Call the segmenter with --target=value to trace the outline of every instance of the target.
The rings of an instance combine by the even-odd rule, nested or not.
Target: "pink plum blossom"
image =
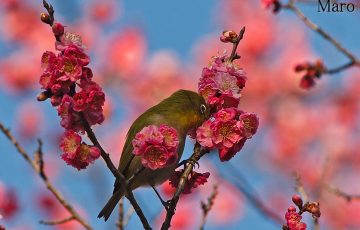
[[[81,137],[76,133],[72,131],[66,131],[61,141],[60,148],[62,149],[63,153],[61,156],[64,161],[68,164],[78,169],[78,170],[86,168],[90,164],[94,162],[100,155],[100,151],[97,147],[84,144],[81,143]]]
[[[197,173],[199,172],[192,171],[190,175],[189,176],[188,180],[187,180],[183,191],[182,194],[190,194],[192,191],[192,189],[196,188],[200,185],[202,185],[206,183],[208,178],[209,178],[210,174],[209,172],[201,173]],[[169,184],[176,189],[180,181],[181,176],[183,172],[183,170],[179,171],[175,171],[169,180]]]
[[[177,159],[177,149],[179,142],[177,131],[173,128],[169,126],[161,124],[159,127],[155,125],[151,125],[144,127],[141,131],[137,133],[132,141],[134,155],[140,156],[143,166],[149,168],[153,170],[166,167],[173,164]]]

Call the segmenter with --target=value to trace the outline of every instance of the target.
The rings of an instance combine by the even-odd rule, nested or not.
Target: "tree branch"
[[[69,217],[64,219],[51,221],[39,221],[40,224],[47,225],[57,225],[66,223],[75,219],[73,216],[71,216]]]
[[[161,229],[164,230],[169,229],[171,225],[171,221],[174,214],[175,214],[175,210],[181,194],[183,191],[188,178],[194,167],[197,161],[203,156],[207,153],[209,152],[209,150],[201,148],[200,143],[196,142],[192,156],[188,159],[187,163],[182,175],[181,176],[179,183],[175,192],[172,199],[170,200],[170,204],[166,214],[166,217],[162,225]]]
[[[338,67],[332,69],[328,69],[323,72],[329,74],[334,74],[351,67],[355,66],[360,67],[360,60],[353,54],[342,45],[334,38],[328,33],[321,28],[304,15],[304,14],[299,8],[295,6],[295,2],[294,0],[290,0],[287,4],[281,4],[281,8],[287,9],[295,13],[305,24],[306,25],[311,29],[316,32],[326,40],[330,42],[335,48],[346,56],[350,59],[350,62]]]
[[[39,149],[37,155],[38,159],[37,161],[42,163],[37,164],[35,160],[32,160],[30,156],[28,155],[24,149],[13,136],[10,131],[9,129],[5,128],[3,124],[1,122],[0,125],[0,129],[4,134],[13,144],[17,150],[30,165],[33,169],[36,173],[37,172],[42,179],[45,184],[47,188],[55,197],[66,210],[71,214],[72,218],[81,224],[85,229],[89,230],[93,229],[75,210],[63,197],[61,193],[55,189],[56,188],[52,185],[43,171],[44,163],[42,158],[41,141],[39,141]]]
[[[218,187],[219,186],[215,185],[213,186],[213,190],[210,196],[207,200],[207,203],[203,202],[202,200],[201,205],[201,206],[203,213],[201,224],[199,229],[202,230],[204,230],[204,227],[206,222],[206,218],[214,203],[214,201],[218,193]]]
[[[101,155],[105,162],[107,166],[110,170],[114,176],[114,177],[118,179],[121,184],[125,189],[125,194],[128,200],[129,200],[135,211],[139,217],[143,225],[144,229],[151,229],[151,228],[142,210],[138,204],[134,196],[132,191],[129,186],[124,175],[119,172],[111,160],[108,153],[106,153],[106,152],[100,144],[91,128],[89,124],[82,113],[80,113],[80,116],[86,133],[89,138],[94,145],[99,148]]]
[[[240,172],[239,170],[238,170],[234,167],[229,166],[231,170],[230,176],[231,175],[233,175],[236,180],[231,182],[247,199],[262,215],[268,218],[277,224],[282,224],[284,219],[280,216],[270,208],[268,208],[266,204],[257,196],[255,191],[251,188],[249,183],[245,180],[244,182],[246,186],[245,186],[239,182],[239,178],[244,178]],[[224,178],[226,178],[220,170],[219,172],[220,176]]]
[[[353,200],[359,200],[360,202],[360,195],[350,194],[347,193],[332,185],[328,185],[330,184],[326,185],[327,190],[332,193],[333,193],[338,196],[344,198],[346,201],[351,202]]]
[[[85,118],[83,113],[79,113],[83,125],[88,137],[95,146],[99,148],[101,155],[105,162],[107,166],[115,177],[116,178],[120,181],[121,185],[125,188],[125,194],[134,208],[141,221],[143,225],[144,229],[151,229],[151,228],[146,218],[136,200],[128,184],[124,175],[119,172],[111,160],[108,153],[105,152],[105,151],[100,144],[90,126],[90,125]],[[50,17],[50,21],[49,25],[52,26],[54,22],[54,10],[52,6],[45,1],[47,0],[43,0],[43,5],[44,7],[47,11]],[[60,41],[60,38],[57,36],[55,36],[57,41]]]

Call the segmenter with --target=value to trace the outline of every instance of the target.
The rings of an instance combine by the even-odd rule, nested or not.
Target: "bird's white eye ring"
[[[201,113],[204,114],[205,114],[206,110],[206,106],[203,104],[201,104],[200,109]]]

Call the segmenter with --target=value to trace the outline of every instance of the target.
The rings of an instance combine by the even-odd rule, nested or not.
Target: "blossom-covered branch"
[[[38,96],[38,100],[41,101],[51,98],[52,105],[56,107],[61,118],[61,124],[66,130],[60,146],[64,152],[62,157],[66,162],[79,170],[85,168],[101,155],[110,171],[120,182],[125,189],[126,195],[139,217],[145,229],[151,229],[149,224],[126,181],[125,177],[119,172],[111,160],[108,153],[103,149],[91,128],[91,125],[100,124],[104,121],[103,110],[105,96],[100,86],[92,80],[92,70],[87,66],[91,59],[85,54],[83,44],[80,36],[65,31],[64,26],[59,23],[54,21],[54,11],[53,7],[43,0],[43,4],[48,13],[41,13],[41,20],[52,27],[52,31],[56,39],[56,48],[59,52],[58,55],[48,51],[43,54],[42,61],[42,65],[44,72],[40,79],[40,83],[45,91]],[[85,144],[79,134],[83,133],[85,131],[93,146]],[[75,89],[80,86],[81,92]]]
[[[307,212],[311,214],[313,218],[314,224],[314,228],[317,229],[319,228],[318,219],[321,215],[319,202],[308,202],[308,196],[302,184],[300,176],[297,174],[295,174],[296,185],[295,188],[296,191],[302,195],[300,196],[296,194],[292,196],[292,200],[299,210],[300,211],[296,212],[296,207],[291,205],[288,209],[285,215],[286,223],[282,228],[284,230],[306,230],[307,226],[304,222],[301,222],[303,213]]]
[[[17,150],[23,157],[39,175],[41,177],[47,188],[54,196],[67,211],[71,214],[71,218],[75,220],[81,224],[85,229],[91,230],[92,228],[77,212],[63,197],[63,196],[51,183],[43,170],[44,164],[42,158],[42,152],[40,142],[39,144],[39,148],[38,152],[40,152],[39,157],[41,157],[40,159],[36,161],[31,159],[31,158],[11,133],[9,129],[5,128],[5,127],[1,122],[0,124],[0,129],[4,134],[13,144]],[[39,164],[36,163],[39,162],[43,162]]]
[[[204,155],[214,149],[218,150],[219,157],[221,161],[228,161],[236,155],[242,148],[247,140],[251,138],[256,132],[259,124],[259,120],[255,114],[242,111],[238,109],[241,95],[240,92],[245,87],[246,79],[245,72],[232,62],[241,57],[235,52],[244,35],[245,27],[243,27],[238,34],[229,30],[222,33],[220,40],[226,43],[232,43],[233,47],[230,56],[224,55],[215,56],[210,66],[203,69],[202,76],[199,82],[199,94],[203,97],[210,108],[210,118],[207,120],[198,128],[191,135],[196,141],[193,154],[187,161],[184,170],[175,172],[175,178],[170,178],[170,184],[177,189],[168,205],[165,221],[164,220],[161,229],[169,229],[174,212],[181,193],[190,193],[190,189],[206,182],[210,174],[193,172],[193,167],[200,159]],[[188,178],[191,174],[191,179]]]
[[[169,229],[170,227],[171,220],[174,214],[175,214],[175,210],[181,194],[183,192],[189,176],[192,171],[194,166],[195,166],[196,162],[198,162],[202,156],[209,152],[207,149],[202,149],[200,144],[196,143],[194,147],[194,152],[191,157],[187,160],[187,163],[185,168],[182,174],[178,185],[175,193],[173,197],[170,201],[169,206],[167,210],[166,216],[161,228],[163,230]]]
[[[129,200],[135,211],[139,217],[143,225],[144,229],[151,229],[151,228],[141,208],[137,202],[130,187],[123,174],[120,173],[112,162],[110,158],[108,152],[107,154],[98,141],[96,137],[88,123],[84,120],[85,129],[89,138],[93,143],[96,146],[100,149],[101,155],[105,162],[106,162],[107,166],[113,174],[119,180],[121,184],[125,189],[127,199]]]

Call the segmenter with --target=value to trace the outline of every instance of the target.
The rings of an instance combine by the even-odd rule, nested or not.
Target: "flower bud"
[[[64,26],[62,24],[58,23],[54,23],[52,27],[52,30],[55,36],[60,36],[64,34]]]
[[[48,99],[49,97],[49,92],[48,91],[44,91],[40,93],[39,93],[37,97],[37,100],[40,101],[44,101]]]
[[[307,63],[303,63],[295,65],[294,70],[296,72],[300,72],[309,68],[309,64]]]
[[[223,31],[222,36],[221,34],[220,40],[225,43],[229,42],[234,43],[237,41],[237,34],[233,31],[229,30],[227,31]]]
[[[311,213],[313,217],[319,218],[321,215],[319,202],[310,202],[312,203],[308,203],[305,207],[305,210],[310,213]]]
[[[304,89],[309,89],[313,87],[314,87],[315,83],[315,81],[314,77],[308,75],[304,75],[306,76],[303,76],[300,82],[300,87]]]
[[[40,16],[40,18],[42,22],[47,24],[51,24],[51,22],[50,15],[46,13],[41,13]]]
[[[292,200],[294,204],[298,207],[300,208],[298,209],[302,209],[303,203],[302,199],[299,195],[295,194],[297,195],[293,195]]]

